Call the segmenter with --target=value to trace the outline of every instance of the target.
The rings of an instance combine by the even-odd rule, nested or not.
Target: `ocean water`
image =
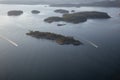
[[[120,76],[120,45],[119,40],[120,42],[120,17],[119,12],[120,14],[120,8],[112,8],[90,7],[82,7],[78,8],[74,7],[70,8],[62,7],[50,7],[47,5],[2,5],[1,3],[0,8],[0,80],[110,80],[114,79],[119,76]],[[76,12],[83,11],[101,11],[106,12],[113,18],[107,19],[90,19],[83,23],[75,24],[68,23],[62,22],[57,22],[49,24],[50,23],[46,23],[42,20],[50,16],[62,16],[62,15],[53,11],[57,9],[65,9],[70,10],[68,11],[75,10]],[[81,41],[84,44],[79,46],[67,45],[59,45],[53,41],[37,39],[34,38],[26,35],[26,33],[30,31],[28,30],[35,30],[45,32],[51,32],[64,35],[67,36],[72,36],[76,39]],[[23,10],[24,14],[20,16],[17,17],[7,16],[7,12],[11,10]],[[41,13],[37,15],[31,13],[31,10],[40,10]],[[58,23],[64,23],[67,25],[63,26],[57,26]],[[96,45],[97,47],[93,46]]]

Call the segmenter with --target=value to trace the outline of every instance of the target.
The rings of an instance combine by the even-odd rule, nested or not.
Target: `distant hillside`
[[[102,1],[98,2],[88,3],[84,4],[86,3],[82,4],[54,4],[50,6],[57,7],[75,7],[88,6],[92,6],[105,7],[120,7],[120,1],[118,0],[113,1],[109,0],[107,1]]]
[[[84,4],[90,6],[94,6],[107,7],[120,7],[120,1],[116,0],[117,1],[106,1],[96,2],[89,4]]]

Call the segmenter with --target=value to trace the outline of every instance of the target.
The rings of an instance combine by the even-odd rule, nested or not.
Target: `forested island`
[[[62,35],[49,32],[45,32],[35,31],[31,31],[25,34],[28,35],[38,39],[45,39],[49,40],[54,41],[59,44],[62,45],[70,45],[68,44],[77,45],[75,46],[80,45],[83,43],[78,40],[76,40],[72,37],[64,36]]]
[[[8,16],[19,16],[23,14],[23,11],[21,10],[10,10],[12,11],[8,11]]]
[[[87,19],[107,19],[111,17],[106,13],[104,12],[90,11],[87,11],[83,12],[69,13],[71,14],[67,13],[69,14],[63,14],[63,16],[61,17],[55,16],[49,17],[43,20],[48,23],[63,21],[76,24],[78,23],[87,21]]]
[[[34,14],[39,14],[41,12],[37,10],[32,10],[31,13]]]
[[[58,9],[53,12],[65,14],[69,13],[69,11],[64,9]]]

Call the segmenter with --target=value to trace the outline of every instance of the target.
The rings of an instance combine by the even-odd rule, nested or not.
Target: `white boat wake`
[[[87,42],[93,46],[93,47],[98,48],[100,46],[98,46],[94,43],[88,40],[84,40]]]
[[[0,38],[1,38],[7,41],[13,45],[13,46],[17,47],[19,45],[17,44],[13,41],[1,35],[0,34]]]
[[[96,48],[100,47],[91,41],[82,37],[81,39],[86,42],[92,46]]]

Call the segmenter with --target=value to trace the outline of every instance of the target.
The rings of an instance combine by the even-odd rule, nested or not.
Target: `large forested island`
[[[25,33],[28,35],[34,37],[38,39],[45,39],[54,41],[59,44],[62,45],[66,45],[70,44],[74,45],[78,45],[83,44],[78,40],[76,40],[72,37],[65,36],[58,34],[47,32],[33,31],[28,32],[30,33]]]
[[[69,13],[71,14],[67,13],[69,14],[63,14],[63,16],[61,17],[54,16],[46,18],[45,20],[44,18],[44,21],[49,23],[56,22],[63,21],[71,23],[78,23],[87,21],[87,19],[107,19],[111,17],[106,13],[104,12],[90,11],[86,11],[84,12],[83,12]]]

